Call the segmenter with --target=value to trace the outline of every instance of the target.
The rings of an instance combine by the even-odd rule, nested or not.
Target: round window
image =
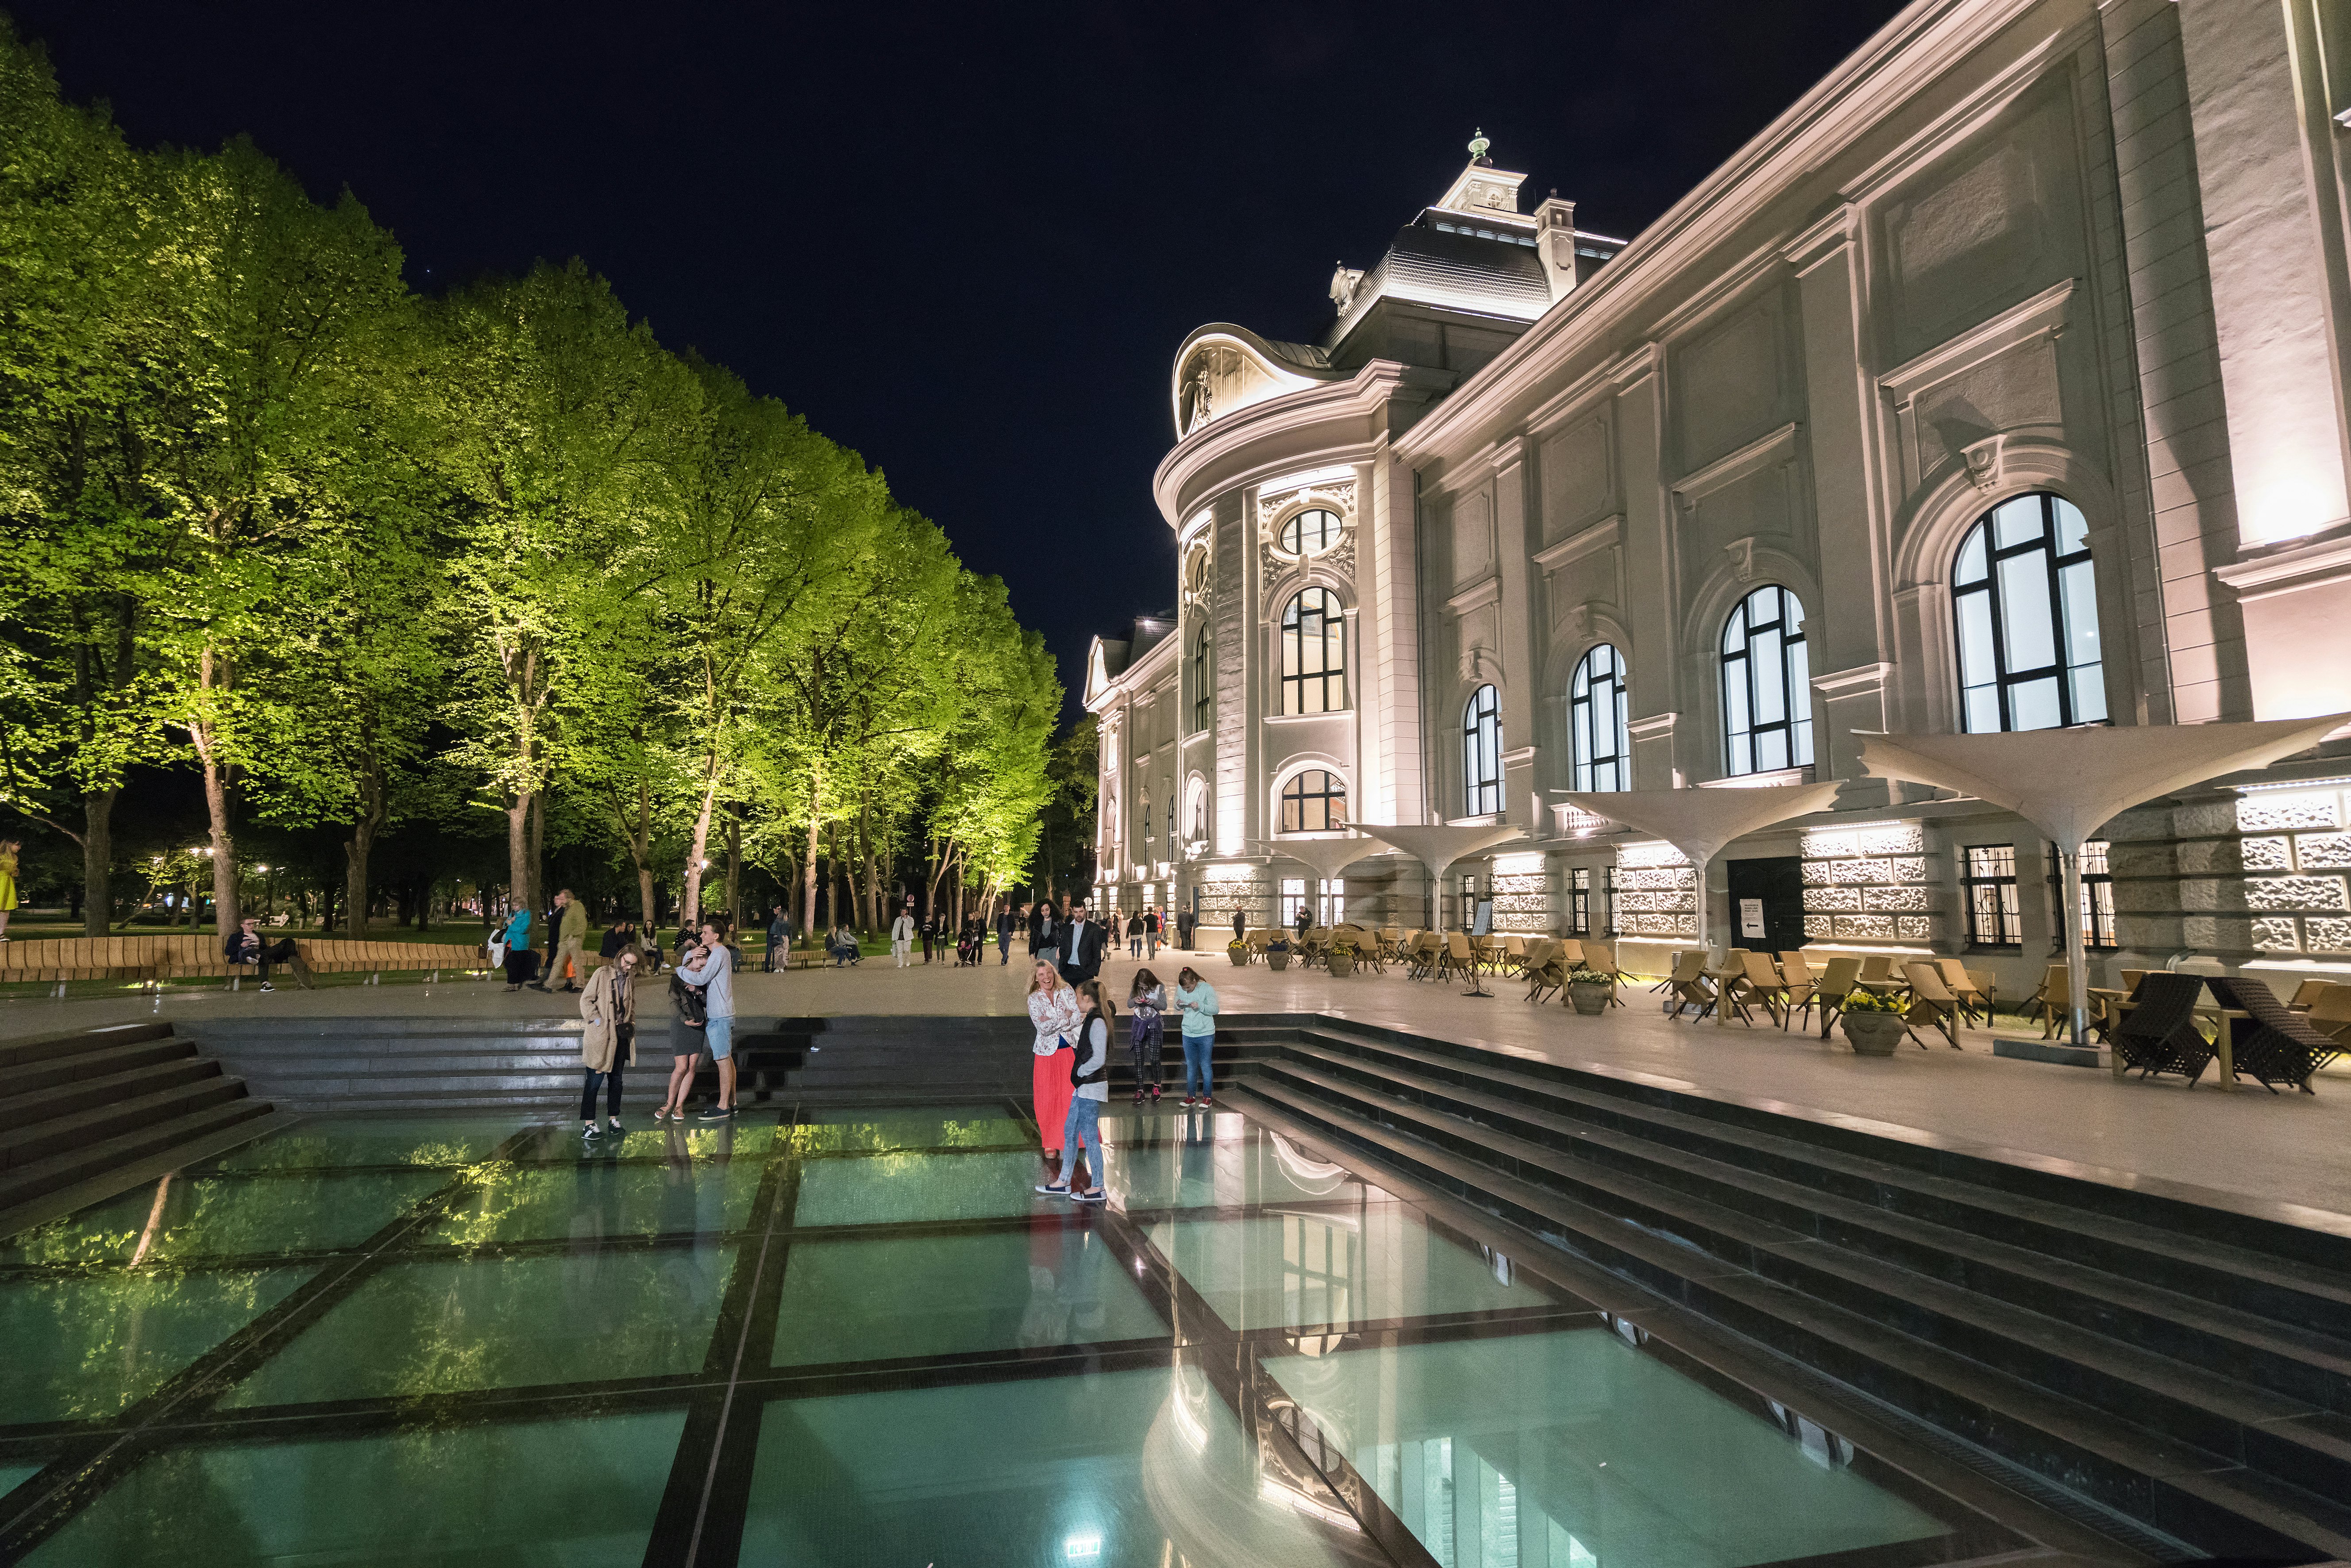
[[[1339,517],[1327,508],[1313,508],[1300,513],[1286,520],[1280,530],[1280,542],[1282,550],[1291,555],[1307,556],[1317,554],[1339,542],[1343,529]]]

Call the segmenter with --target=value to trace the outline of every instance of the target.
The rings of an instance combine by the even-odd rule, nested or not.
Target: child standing
[[[1182,1018],[1182,1040],[1186,1067],[1186,1092],[1183,1102],[1186,1106],[1212,1104],[1211,1059],[1218,1005],[1217,992],[1188,965],[1179,974],[1176,1002]]]
[[[1162,1093],[1162,1051],[1164,1033],[1165,988],[1149,968],[1139,970],[1130,990],[1131,1051],[1136,1076],[1135,1103],[1144,1103],[1146,1092],[1155,1105]]]

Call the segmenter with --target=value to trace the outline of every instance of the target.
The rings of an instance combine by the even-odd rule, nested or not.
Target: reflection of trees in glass
[[[789,1147],[796,1154],[843,1151],[888,1151],[916,1147],[987,1147],[1025,1143],[1027,1131],[1020,1124],[1000,1116],[914,1124],[904,1119],[872,1123],[835,1123],[797,1125],[786,1130]]]
[[[421,1171],[325,1176],[314,1182],[270,1176],[252,1179],[225,1176],[164,1179],[19,1237],[12,1249],[17,1260],[39,1265],[97,1269],[137,1260],[143,1265],[209,1256],[237,1256],[355,1244],[396,1217],[402,1208],[448,1180],[444,1173]]]
[[[120,1413],[276,1302],[308,1277],[308,1270],[199,1271],[144,1269],[15,1281],[0,1286],[0,1342],[9,1348],[0,1362],[0,1406],[16,1421],[97,1418]]]

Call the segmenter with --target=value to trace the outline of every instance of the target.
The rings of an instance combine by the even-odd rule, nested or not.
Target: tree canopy
[[[580,260],[422,298],[404,283],[400,246],[349,192],[324,204],[247,141],[209,152],[131,148],[101,110],[63,101],[43,56],[0,18],[0,833],[19,820],[78,846],[85,929],[99,935],[130,898],[113,818],[127,779],[160,769],[201,789],[203,844],[141,856],[151,888],[208,878],[216,919],[233,923],[254,884],[241,834],[334,843],[340,862],[281,866],[360,933],[386,880],[378,848],[390,832],[424,857],[434,834],[499,847],[480,892],[535,908],[556,851],[609,864],[640,919],[658,920],[663,891],[690,918],[716,876],[739,908],[748,870],[798,892],[800,913],[877,925],[893,891],[995,895],[1028,877],[1056,779],[1050,740],[1062,694],[1040,640],[1014,619],[1000,583],[965,570],[938,527],[895,502],[882,474],[719,366],[667,347]]]

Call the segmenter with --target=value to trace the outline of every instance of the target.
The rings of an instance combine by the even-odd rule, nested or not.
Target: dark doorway
[[[1774,953],[1804,946],[1802,860],[1797,856],[1732,860],[1728,866],[1729,925],[1726,946]],[[1761,932],[1757,934],[1754,922],[1755,910],[1746,907],[1749,900],[1760,904]]]

